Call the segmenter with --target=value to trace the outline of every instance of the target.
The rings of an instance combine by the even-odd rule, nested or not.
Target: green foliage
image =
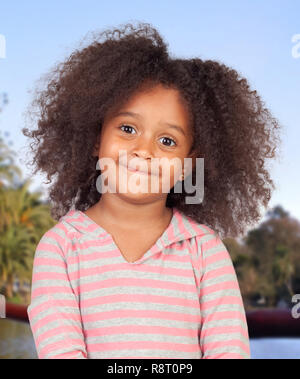
[[[54,225],[55,221],[51,218],[49,206],[41,201],[41,192],[29,192],[30,179],[23,181],[21,177],[21,171],[14,163],[14,153],[6,147],[4,140],[0,137],[0,210],[1,214],[0,223],[0,282],[4,287],[6,296],[9,301],[14,299],[13,284],[15,279],[30,281],[32,276],[32,269],[34,254],[37,244],[45,231]]]
[[[291,297],[300,290],[300,225],[299,221],[291,217],[288,212],[278,205],[268,212],[266,221],[260,224],[258,228],[251,230],[243,240],[243,244],[239,244],[235,241],[227,240],[227,247],[233,259],[242,293],[245,302],[249,307],[257,305],[257,301],[263,298],[267,300],[264,306],[274,307],[281,298],[291,305]]]

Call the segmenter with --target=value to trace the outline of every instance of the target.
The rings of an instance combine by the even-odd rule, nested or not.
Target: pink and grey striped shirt
[[[82,211],[72,209],[43,235],[36,249],[33,268],[31,302],[28,308],[28,314],[39,358],[112,359],[146,358],[161,359],[250,359],[250,351],[248,331],[243,302],[233,263],[223,242],[212,229],[191,219],[173,207],[173,216],[169,225],[153,246],[136,262],[127,262],[111,235]]]

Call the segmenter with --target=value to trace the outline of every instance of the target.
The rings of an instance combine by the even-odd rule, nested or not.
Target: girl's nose
[[[153,156],[153,142],[151,138],[146,138],[140,137],[136,143],[132,151],[133,155],[140,157],[144,159],[152,158]]]

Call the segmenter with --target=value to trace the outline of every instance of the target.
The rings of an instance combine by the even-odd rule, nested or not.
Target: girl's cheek
[[[107,136],[107,138],[103,138],[103,139],[101,142],[101,146],[100,150],[101,156],[102,156],[106,155],[107,157],[110,156],[114,156],[118,150],[122,149],[124,145],[124,144],[121,143],[121,141],[113,136]]]
[[[107,140],[106,144],[113,150],[128,149],[130,146],[130,142],[120,138],[116,136],[112,136]]]
[[[168,162],[164,162],[161,166],[161,174],[164,182],[168,181],[169,180],[171,187],[172,188],[176,183],[179,179],[182,173],[183,169],[182,164],[180,159],[176,159]]]

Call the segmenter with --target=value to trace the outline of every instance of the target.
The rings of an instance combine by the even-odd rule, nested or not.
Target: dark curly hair
[[[48,183],[54,182],[50,188],[49,195],[52,202],[51,217],[58,219],[73,207],[83,211],[98,202],[101,196],[95,185],[100,172],[96,170],[97,157],[92,155],[96,142],[98,145],[102,123],[107,112],[114,108],[120,108],[134,94],[144,86],[153,87],[158,84],[177,89],[189,112],[193,135],[192,151],[196,151],[196,157],[204,157],[204,201],[200,204],[185,204],[186,193],[174,193],[172,188],[167,196],[166,207],[175,207],[199,223],[205,224],[223,236],[236,236],[244,232],[247,225],[257,222],[261,216],[259,208],[261,204],[266,207],[275,186],[265,165],[266,159],[276,157],[280,139],[277,132],[281,126],[265,106],[256,90],[251,90],[248,81],[235,70],[217,61],[197,59],[178,59],[168,54],[167,45],[154,27],[147,23],[139,23],[136,27],[128,22],[115,29],[93,33],[93,39],[87,46],[76,49],[65,61],[55,65],[45,77],[47,84],[45,89],[35,89],[34,97],[27,111],[33,119],[38,118],[37,130],[21,129],[24,135],[35,140],[29,145],[35,156],[30,164],[36,166],[34,174],[40,170],[47,174]]]

